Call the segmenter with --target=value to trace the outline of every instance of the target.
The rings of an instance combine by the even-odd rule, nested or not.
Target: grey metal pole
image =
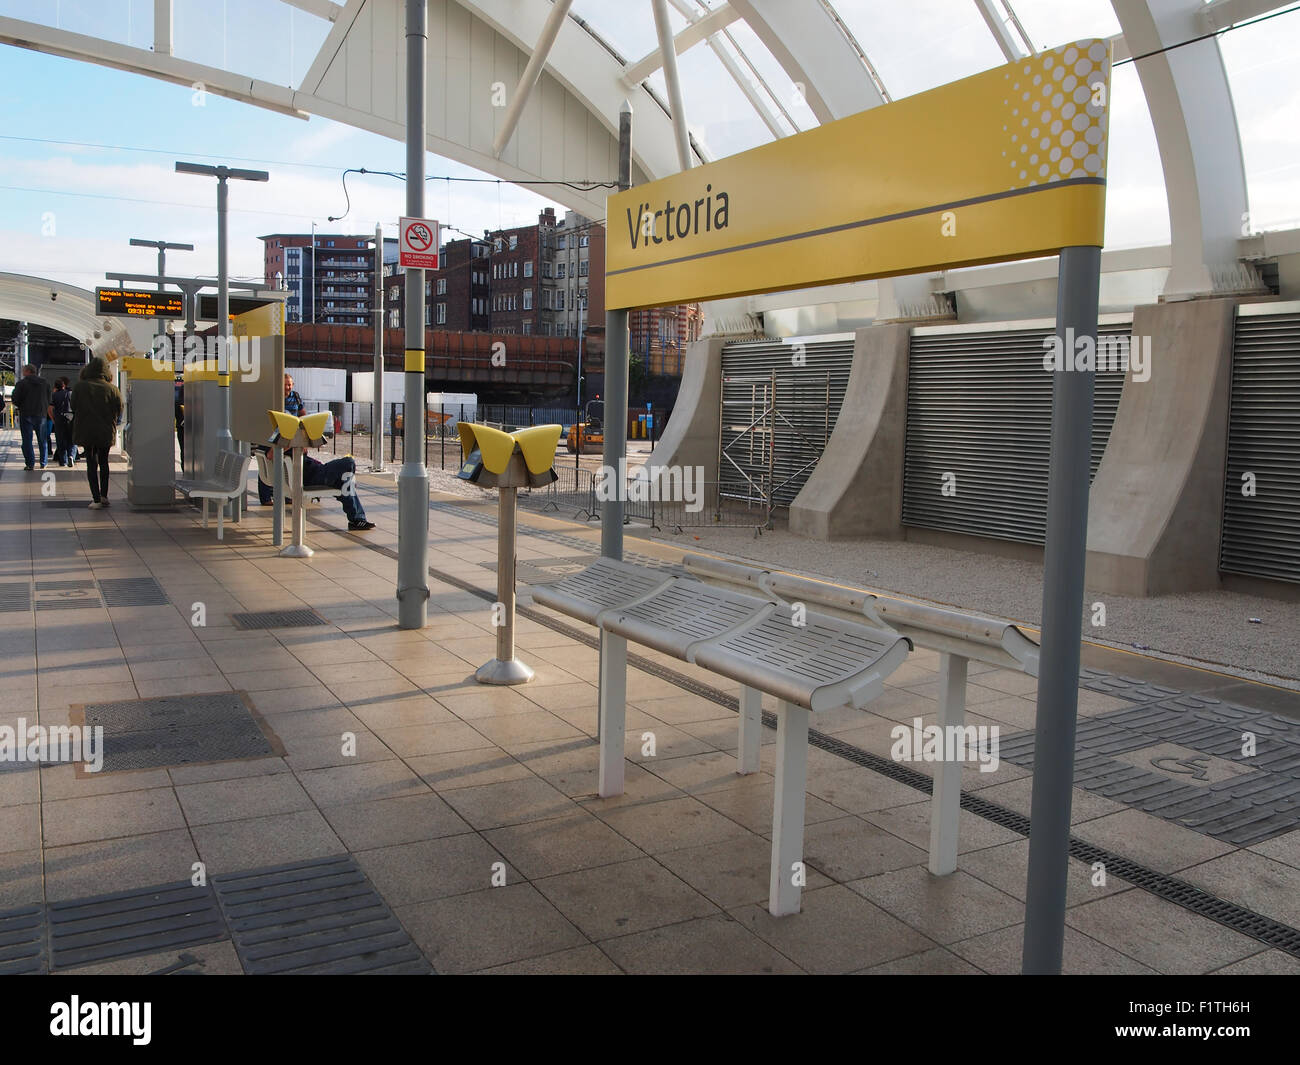
[[[284,450],[276,444],[271,451],[271,458],[273,465],[273,527],[272,532],[273,546],[278,547],[282,546],[283,540],[284,483],[283,468],[283,460]]]
[[[429,477],[424,462],[424,396],[425,374],[424,269],[406,269],[404,460],[398,479],[399,510],[397,596],[399,600],[399,628],[416,629],[425,627],[429,592],[427,567],[429,496]],[[406,0],[407,90],[406,129],[407,166],[406,187],[407,215],[414,217],[424,217],[425,93],[427,53],[427,0]]]
[[[219,393],[221,397],[219,421],[216,436],[217,450],[235,451],[233,439],[230,429],[231,419],[229,368],[227,347],[230,335],[228,269],[228,179],[223,167],[219,167],[217,197],[218,235],[218,350],[217,369]]]
[[[1089,494],[1092,421],[1095,373],[1075,370],[1068,364],[1054,379],[1046,546],[1044,562],[1040,669],[1037,692],[1036,732],[1022,970],[1023,974],[1059,974],[1062,960],[1077,711]],[[1062,250],[1059,262],[1057,329],[1068,359],[1072,359],[1074,338],[1097,336],[1100,264],[1100,247],[1071,247]]]
[[[602,556],[621,560],[623,552],[623,513],[621,471],[626,452],[626,433],[628,413],[628,310],[607,310],[605,365],[605,405],[603,462],[613,480],[615,498],[604,502],[602,508],[601,550]],[[631,188],[631,155],[632,109],[630,101],[625,100],[620,110],[619,121],[619,191]]]
[[[374,325],[374,377],[373,394],[375,415],[372,438],[374,443],[372,458],[372,471],[385,472],[383,452],[384,436],[383,414],[384,410],[384,364],[383,347],[384,325],[383,236],[382,224],[377,223],[375,231],[375,277],[373,319]]]

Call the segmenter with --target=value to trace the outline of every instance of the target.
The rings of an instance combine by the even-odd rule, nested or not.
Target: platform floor
[[[431,509],[429,626],[413,633],[395,627],[396,498],[391,482],[359,481],[374,532],[349,534],[340,506],[327,499],[308,513],[312,560],[282,559],[270,545],[270,509],[256,508],[219,543],[194,510],[134,511],[124,502],[124,468],[114,467],[112,507],[90,512],[83,469],[24,472],[15,432],[0,432],[0,635],[7,682],[0,691],[0,725],[82,723],[112,704],[211,693],[239,693],[272,749],[260,757],[87,774],[67,764],[0,764],[0,971],[254,972],[322,967],[447,972],[1018,972],[1020,963],[1030,787],[1025,735],[1034,728],[1034,680],[972,665],[967,723],[1000,727],[1004,755],[995,774],[966,769],[963,787],[985,802],[962,814],[959,872],[940,879],[927,873],[928,793],[882,772],[897,723],[934,719],[937,654],[916,651],[868,711],[816,714],[812,728],[860,753],[848,759],[816,745],[810,753],[805,856],[809,871],[801,914],[776,920],[766,912],[774,734],[766,732],[762,773],[735,774],[736,688],[715,676],[635,647],[646,661],[629,676],[627,794],[615,800],[596,797],[596,652],[567,619],[519,619],[519,655],[538,672],[531,685],[495,690],[474,684],[472,670],[494,654],[495,525],[491,509],[443,497]],[[1077,777],[1064,966],[1069,973],[1300,973],[1300,699],[1294,693],[1133,655],[1091,651],[1080,697],[1082,759],[1104,756],[1121,770]],[[598,529],[526,512],[520,516],[521,580],[554,579],[598,552]],[[1176,809],[1152,812],[1128,768],[1202,791]],[[234,613],[314,609],[324,624],[242,631]],[[1242,719],[1258,732],[1268,766],[1246,765],[1221,744]],[[628,551],[667,563],[709,544],[692,537],[681,546],[628,539]]]

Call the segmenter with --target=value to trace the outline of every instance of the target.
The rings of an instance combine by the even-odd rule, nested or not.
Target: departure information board
[[[99,287],[96,291],[97,313],[102,315],[150,318],[183,318],[185,314],[183,295],[144,290],[130,290]]]

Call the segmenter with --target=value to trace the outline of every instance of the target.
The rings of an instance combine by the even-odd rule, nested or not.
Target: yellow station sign
[[[1079,41],[612,196],[608,199],[606,304],[612,309],[683,303],[1054,254],[1064,247],[1103,244],[1111,57],[1107,40]]]

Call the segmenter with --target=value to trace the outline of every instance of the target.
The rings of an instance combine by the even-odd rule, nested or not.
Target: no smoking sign
[[[439,223],[434,220],[408,217],[401,217],[400,222],[399,265],[403,267],[430,269],[439,269]]]

